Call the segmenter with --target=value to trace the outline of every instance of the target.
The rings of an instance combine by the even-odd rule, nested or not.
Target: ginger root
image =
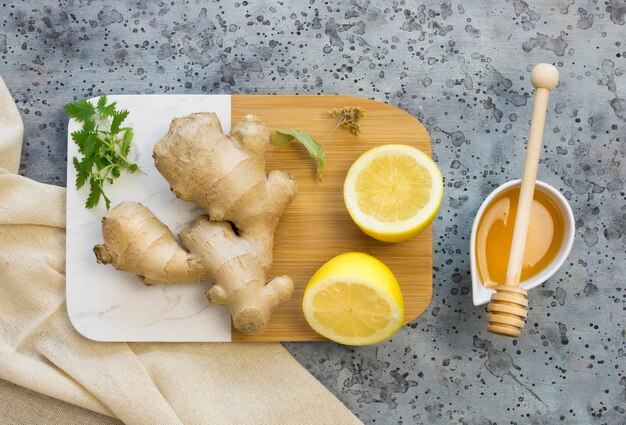
[[[259,333],[264,330],[274,309],[292,296],[293,282],[288,276],[281,276],[268,280],[267,276],[272,263],[273,236],[283,210],[295,196],[297,190],[295,181],[289,174],[279,171],[265,172],[265,152],[269,142],[269,131],[257,117],[250,115],[234,126],[229,136],[225,135],[215,113],[195,113],[172,121],[168,133],[155,145],[153,155],[156,167],[169,183],[172,191],[178,198],[195,203],[207,211],[207,216],[201,216],[192,228],[182,231],[180,237],[186,249],[180,246],[169,229],[153,215],[149,209],[135,202],[123,202],[108,212],[102,220],[103,243],[94,247],[97,261],[136,275],[147,285],[196,282],[211,279],[214,284],[205,294],[211,303],[229,307],[235,328],[245,333]]]

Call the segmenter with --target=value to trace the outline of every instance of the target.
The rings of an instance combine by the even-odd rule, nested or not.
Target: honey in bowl
[[[480,279],[486,287],[492,288],[500,284],[504,285],[509,258],[520,190],[518,186],[505,191],[499,195],[487,206],[477,227],[476,240],[476,254],[477,268]],[[528,233],[524,255],[521,277],[521,282],[533,277],[547,267],[558,254],[564,237],[564,222],[559,208],[548,195],[536,189],[534,194]]]

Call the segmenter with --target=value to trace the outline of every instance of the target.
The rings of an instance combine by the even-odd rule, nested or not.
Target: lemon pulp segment
[[[392,154],[374,159],[367,165],[356,178],[357,204],[362,211],[382,222],[392,222],[409,219],[428,203],[430,196],[430,189],[432,185],[432,179],[427,169],[419,164],[414,158],[405,154]]]

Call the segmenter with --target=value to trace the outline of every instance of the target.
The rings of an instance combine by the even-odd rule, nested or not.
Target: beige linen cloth
[[[88,340],[76,332],[69,321],[65,303],[65,189],[36,182],[9,172],[18,169],[22,131],[18,113],[0,77],[0,168],[5,168],[0,173],[0,424],[108,424],[115,423],[160,425],[181,424],[355,424],[361,423],[345,406],[293,359],[280,344],[189,343],[101,343]]]

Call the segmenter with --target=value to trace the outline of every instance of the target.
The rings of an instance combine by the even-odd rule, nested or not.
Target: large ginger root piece
[[[217,116],[212,113],[195,113],[172,121],[169,131],[155,146],[153,155],[156,167],[169,183],[174,194],[180,199],[196,203],[208,213],[199,218],[193,227],[182,232],[180,236],[187,250],[180,247],[173,235],[146,207],[132,202],[121,203],[105,215],[102,226],[104,243],[93,248],[99,263],[111,264],[117,269],[135,274],[147,285],[203,281],[209,276],[214,283],[206,295],[211,303],[229,306],[235,328],[246,333],[259,333],[263,331],[274,309],[281,303],[290,298],[293,291],[293,282],[288,276],[281,276],[268,280],[267,276],[272,263],[273,236],[281,214],[296,193],[296,182],[290,175],[280,171],[265,172],[265,152],[269,142],[269,131],[258,118],[248,115],[232,129],[230,136],[224,135]]]

